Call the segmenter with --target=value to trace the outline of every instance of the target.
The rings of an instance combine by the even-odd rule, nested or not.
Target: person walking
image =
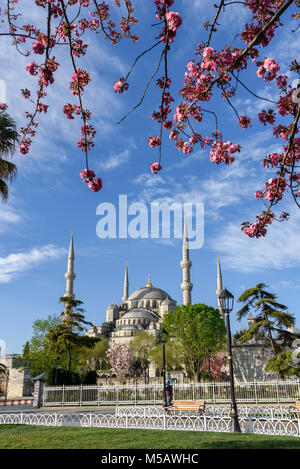
[[[173,388],[169,380],[166,383],[166,392],[167,402],[167,406],[170,407],[172,403],[173,395]]]

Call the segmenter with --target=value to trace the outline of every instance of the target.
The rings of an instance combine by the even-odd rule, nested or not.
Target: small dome
[[[124,314],[121,319],[137,319],[146,318],[152,320],[158,320],[158,316],[154,313],[148,310],[139,308],[135,308],[137,309],[133,309]]]
[[[120,330],[125,331],[125,330],[129,331],[133,331],[137,332],[138,328],[136,326],[132,325],[127,325],[125,326]]]

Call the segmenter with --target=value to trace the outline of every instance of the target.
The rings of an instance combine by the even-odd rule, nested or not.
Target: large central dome
[[[132,300],[151,299],[163,300],[170,297],[169,296],[165,291],[162,290],[162,289],[151,286],[152,287],[147,287],[141,288],[132,293],[128,298],[128,301]]]

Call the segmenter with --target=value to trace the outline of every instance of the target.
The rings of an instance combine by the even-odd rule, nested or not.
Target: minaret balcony
[[[192,262],[189,260],[182,260],[180,263],[180,265],[182,269],[186,269],[186,268],[190,269],[192,265]]]
[[[193,286],[193,284],[189,282],[185,282],[181,284],[181,288],[183,291],[188,290],[192,290]]]

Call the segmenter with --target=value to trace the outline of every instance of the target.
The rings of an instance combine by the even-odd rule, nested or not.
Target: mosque
[[[164,290],[152,285],[150,274],[146,285],[131,293],[129,289],[129,282],[128,267],[126,263],[122,302],[118,305],[113,302],[106,310],[106,321],[100,325],[95,324],[86,332],[87,336],[93,337],[106,338],[111,342],[129,345],[134,336],[141,331],[146,331],[154,337],[158,337],[165,314],[177,307],[177,302]],[[269,347],[265,348],[259,340],[253,340],[243,345],[233,345],[234,371],[235,378],[239,381],[247,381],[255,379],[272,379],[274,375],[264,372],[264,366],[270,355],[271,351]],[[182,258],[180,265],[182,272],[182,281],[181,285],[183,305],[192,304],[192,292],[193,286],[190,275],[191,265],[189,243],[186,224],[185,222],[182,243]],[[74,245],[72,232],[69,249],[67,274],[65,274],[66,288],[65,296],[74,298],[74,282],[76,275],[74,271]],[[219,302],[219,295],[223,287],[220,259],[218,254],[217,263],[217,288],[216,293],[220,314],[223,314]],[[248,326],[250,327],[254,319],[250,311],[248,319]]]
[[[129,289],[128,267],[126,263],[123,295],[121,304],[117,305],[113,303],[109,305],[106,311],[106,322],[100,325],[95,325],[85,333],[91,337],[107,338],[113,342],[128,345],[137,332],[146,331],[155,337],[158,336],[164,316],[168,312],[172,310],[177,306],[177,302],[166,292],[162,289],[152,285],[150,274],[146,286],[138,289],[130,294]],[[180,265],[182,272],[182,279],[181,288],[183,296],[182,304],[192,304],[191,294],[193,286],[190,280],[190,270],[192,265],[189,254],[189,243],[187,233],[186,223],[185,222],[182,244],[182,258]],[[73,234],[72,234],[70,243],[68,259],[68,270],[65,276],[67,284],[65,296],[71,297],[75,297],[73,286],[76,274],[74,272],[74,255]],[[218,257],[217,294],[222,290],[222,278],[219,258]]]

